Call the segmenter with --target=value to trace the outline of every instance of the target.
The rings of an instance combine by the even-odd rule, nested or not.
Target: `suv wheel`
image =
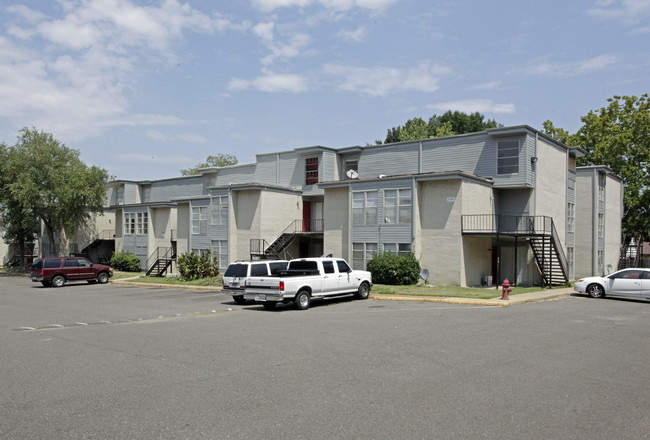
[[[102,272],[97,276],[97,280],[100,284],[104,284],[108,283],[109,277],[107,273],[103,272]]]
[[[65,279],[63,276],[59,275],[58,275],[54,277],[51,282],[54,287],[62,287],[65,283]]]

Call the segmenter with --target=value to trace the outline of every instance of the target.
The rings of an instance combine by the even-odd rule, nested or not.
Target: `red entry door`
[[[311,202],[309,201],[303,201],[303,228],[302,228],[304,232],[310,232],[311,228]]]

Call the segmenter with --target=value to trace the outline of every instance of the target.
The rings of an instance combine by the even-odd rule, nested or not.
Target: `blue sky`
[[[506,125],[528,124],[540,130],[545,119],[574,133],[581,126],[580,117],[603,106],[614,95],[640,95],[650,91],[650,0],[589,0],[532,2],[504,0],[498,2],[417,0],[246,0],[238,1],[184,0],[50,0],[15,2],[8,0],[0,6],[0,141],[12,146],[21,127],[28,126],[49,132],[69,147],[78,149],[85,163],[102,166],[118,179],[144,180],[174,177],[215,153],[235,154],[241,164],[254,162],[256,154],[317,145],[335,148],[371,144],[385,137],[387,130],[417,116],[427,119],[448,109],[481,113]]]

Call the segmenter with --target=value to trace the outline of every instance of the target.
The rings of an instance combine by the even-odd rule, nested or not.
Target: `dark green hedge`
[[[392,285],[411,285],[418,283],[421,266],[419,262],[413,254],[404,254],[400,255],[390,252],[375,255],[367,264],[367,268],[372,274],[373,283]]]
[[[141,263],[140,260],[134,253],[128,252],[118,252],[114,253],[110,260],[110,265],[113,269],[122,271],[135,272],[141,271],[140,270]]]

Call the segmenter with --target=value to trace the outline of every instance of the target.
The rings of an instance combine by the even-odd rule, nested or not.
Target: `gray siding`
[[[168,201],[172,198],[179,197],[188,197],[204,194],[204,180],[203,176],[197,176],[193,178],[174,179],[170,180],[158,181],[152,183],[150,188],[148,200],[144,200],[144,202],[164,202]]]

